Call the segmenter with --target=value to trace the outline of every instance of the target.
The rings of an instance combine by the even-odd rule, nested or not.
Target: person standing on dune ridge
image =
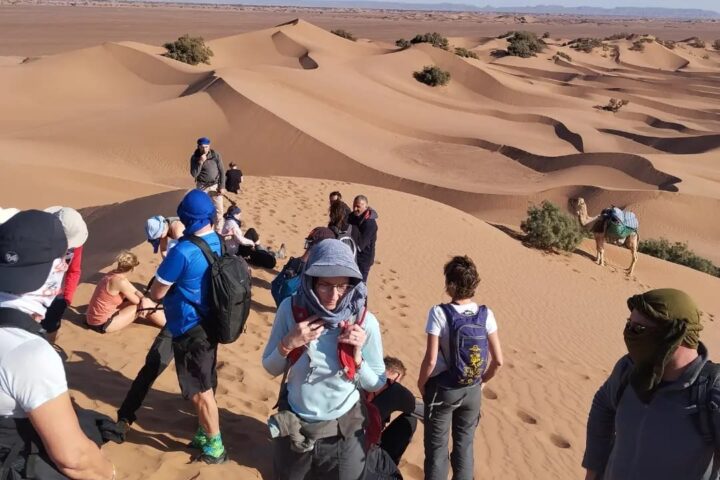
[[[215,231],[219,233],[222,229],[224,208],[223,199],[225,180],[225,169],[220,154],[214,150],[210,148],[210,139],[206,137],[202,137],[197,140],[197,147],[190,160],[190,172],[195,181],[196,188],[210,195],[216,210],[214,222]]]

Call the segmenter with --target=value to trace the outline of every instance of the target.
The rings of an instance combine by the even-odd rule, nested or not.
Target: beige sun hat
[[[74,209],[69,207],[53,206],[45,209],[46,212],[56,215],[61,222],[67,238],[68,248],[77,248],[81,246],[87,241],[88,235],[88,231],[87,226],[80,213]]]

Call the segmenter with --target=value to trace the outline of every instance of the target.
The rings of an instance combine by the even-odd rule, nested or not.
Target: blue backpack
[[[459,388],[481,384],[481,378],[487,366],[489,346],[486,324],[488,313],[487,306],[480,306],[478,312],[473,315],[458,313],[451,304],[441,304],[440,306],[447,317],[450,342],[450,352],[442,352],[449,370],[442,373],[441,384],[448,388]]]
[[[271,293],[277,307],[286,298],[293,295],[299,289],[302,277],[301,274],[305,264],[298,258],[291,258],[280,273],[275,278],[271,283]]]

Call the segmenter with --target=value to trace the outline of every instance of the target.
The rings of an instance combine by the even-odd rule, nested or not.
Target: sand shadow
[[[267,306],[254,300],[251,300],[251,309],[254,311],[261,313],[275,313],[277,309],[273,306]]]
[[[164,452],[175,451],[184,451],[188,453],[188,461],[198,453],[185,448],[197,427],[197,420],[190,403],[186,401],[178,394],[151,389],[142,407],[138,412],[138,418],[128,435],[126,442],[147,446]],[[244,466],[258,470],[263,478],[269,478],[272,472],[272,453],[271,442],[265,423],[248,416],[236,413],[225,408],[220,408],[220,421],[224,440],[230,460]],[[99,363],[89,352],[74,351],[65,366],[70,388],[83,393],[90,399],[105,403],[117,408],[125,397],[132,381],[121,373]],[[97,381],[101,376],[104,381]]]
[[[269,290],[271,289],[271,283],[268,281],[261,278],[256,277],[252,277],[252,284],[253,288],[256,287],[263,288]]]

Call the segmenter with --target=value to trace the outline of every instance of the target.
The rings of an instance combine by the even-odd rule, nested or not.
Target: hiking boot
[[[286,257],[286,248],[284,243],[282,243],[279,249],[276,254],[276,258],[283,259]]]
[[[201,462],[207,464],[220,464],[224,463],[228,460],[228,456],[226,451],[223,452],[219,457],[215,457],[204,453],[200,455],[193,460],[193,463],[197,463]]]

